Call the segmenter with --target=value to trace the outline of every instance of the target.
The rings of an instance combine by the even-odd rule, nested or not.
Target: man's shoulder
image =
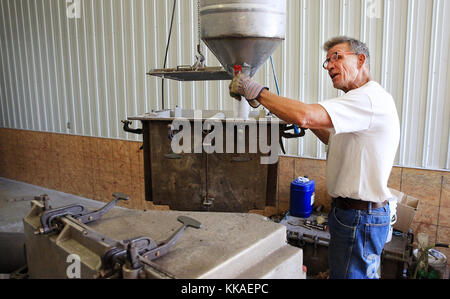
[[[393,100],[392,95],[385,90],[378,82],[374,81],[369,81],[361,87],[351,90],[346,93],[334,98],[323,101],[324,104],[338,102],[364,102],[369,103],[376,100],[376,99],[381,98],[387,100]]]
[[[378,82],[371,80],[359,88],[358,88],[353,91],[358,92],[363,92],[378,91],[382,91],[386,92],[385,88],[381,86]]]
[[[354,91],[359,94],[364,94],[368,96],[371,100],[374,100],[374,96],[375,97],[379,99],[382,98],[388,100],[393,100],[392,96],[382,85],[375,81],[370,81],[360,88]]]

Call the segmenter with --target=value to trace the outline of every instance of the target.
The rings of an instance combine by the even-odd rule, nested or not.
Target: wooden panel
[[[401,188],[402,171],[403,169],[399,167],[393,167],[388,183],[388,187],[398,190],[402,189]]]
[[[278,207],[281,213],[289,210],[290,192],[290,185],[294,178],[294,168],[295,162],[294,158],[288,157],[280,157],[279,165],[278,180],[279,189],[278,194]]]
[[[438,228],[437,236],[437,243],[450,244],[450,227],[446,227],[440,226]],[[447,259],[447,264],[448,265],[450,265],[450,248],[443,248],[439,247],[441,248],[435,248],[439,251],[446,255]],[[447,266],[447,275],[449,270]]]
[[[441,201],[440,203],[442,207],[450,208],[450,172],[445,172],[443,177],[443,181],[441,197]]]
[[[421,199],[423,203],[435,206],[439,206],[441,191],[442,173],[433,171],[414,169],[404,169],[402,176],[402,182],[401,191],[411,196]]]
[[[331,198],[328,194],[326,187],[326,162],[322,160],[304,159],[295,159],[295,177],[302,176],[308,176],[308,178],[315,181],[315,206],[323,205],[325,211],[329,211],[331,207]]]
[[[438,225],[440,226],[444,226],[450,228],[450,208],[449,208],[441,206],[439,208],[439,218]]]
[[[424,202],[421,202],[418,210],[417,213],[414,218],[414,221],[426,224],[429,224],[438,225],[439,206],[430,205]]]

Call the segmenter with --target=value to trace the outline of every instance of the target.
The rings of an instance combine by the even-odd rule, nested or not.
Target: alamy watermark
[[[369,18],[382,18],[382,6],[383,0],[367,0],[366,5],[366,16]],[[72,19],[80,19],[81,17],[81,8],[82,0],[66,0],[67,8],[66,6],[67,18]]]
[[[72,19],[80,19],[81,17],[81,0],[66,0],[67,7],[66,8],[67,18]]]
[[[79,255],[76,254],[72,254],[67,257],[66,262],[70,264],[69,265],[66,270],[66,274],[69,279],[80,279],[81,277],[81,260]]]
[[[369,18],[378,18],[376,19],[382,18],[382,6],[383,0],[368,0],[367,3],[366,12],[366,16]]]
[[[171,125],[171,148],[174,154],[190,153],[201,154],[203,151],[208,154],[218,153],[219,154],[261,154],[260,163],[265,165],[270,164],[274,164],[278,162],[279,141],[279,120],[272,118],[264,118],[258,120],[251,118],[249,120],[229,119],[222,120],[215,117],[203,120],[202,115],[202,111],[194,111],[194,117],[193,122],[186,118],[179,117],[174,119]]]
[[[380,261],[380,257],[374,254],[372,254],[367,257],[367,259],[370,264],[367,269],[367,277],[370,279],[379,279],[379,273]]]

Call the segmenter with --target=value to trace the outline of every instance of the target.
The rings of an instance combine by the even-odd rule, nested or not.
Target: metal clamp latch
[[[50,209],[48,206],[49,196],[42,196],[41,198],[44,203],[44,211],[41,217],[41,227],[34,234],[47,234],[60,229],[58,219],[65,216],[71,216],[75,219],[85,224],[95,221],[99,219],[106,213],[116,206],[117,202],[121,200],[129,200],[129,196],[125,194],[121,193],[114,193],[113,196],[115,199],[100,209],[92,212],[89,212],[87,208],[79,204],[71,205],[53,209]]]
[[[167,254],[188,227],[192,227],[199,230],[202,226],[201,223],[196,220],[186,216],[181,216],[176,219],[183,224],[176,232],[165,241],[157,245],[151,238],[145,237],[140,237],[128,240],[121,241],[117,246],[110,249],[103,257],[103,272],[105,276],[111,275],[118,264],[123,266],[121,267],[124,278],[138,278],[142,270],[144,265],[156,268],[167,276],[174,278],[174,275],[160,268],[150,261],[152,261]]]

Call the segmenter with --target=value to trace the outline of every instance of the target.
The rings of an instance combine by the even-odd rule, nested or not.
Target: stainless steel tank
[[[200,0],[201,38],[218,59],[228,73],[233,74],[235,65],[239,65],[243,67],[243,72],[253,76],[256,72],[266,61],[284,39],[286,34],[286,0]]]

